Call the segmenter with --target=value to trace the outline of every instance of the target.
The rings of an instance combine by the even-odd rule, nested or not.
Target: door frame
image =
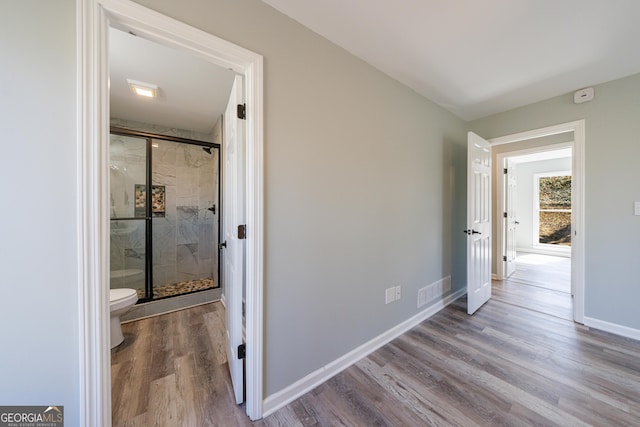
[[[499,153],[496,154],[496,163],[494,172],[496,177],[500,176],[504,177],[502,171],[506,159],[511,157],[544,152],[566,148],[573,148],[573,142],[563,142],[550,145],[538,147]],[[498,208],[496,212],[496,220],[500,219],[499,214],[506,211],[506,193],[505,188],[506,184],[504,178],[501,182],[496,182],[496,199],[498,203]],[[497,246],[497,259],[495,280],[503,280],[506,276],[506,267],[503,259],[506,254],[504,246]],[[504,243],[506,237],[506,233],[504,221],[499,221],[501,225],[496,227],[496,241]]]
[[[246,170],[245,174],[246,238],[246,374],[247,382],[246,413],[253,421],[262,417],[263,393],[263,274],[264,265],[263,244],[264,203],[263,194],[263,60],[262,56],[164,15],[127,0],[76,0],[77,120],[77,211],[79,340],[79,404],[81,425],[111,425],[111,393],[109,327],[109,284],[108,137],[109,130],[108,61],[108,29],[110,25],[128,31],[143,35],[150,40],[191,53],[203,59],[244,75],[246,107]]]
[[[501,145],[524,141],[569,132],[574,132],[573,143],[559,143],[544,147],[516,151],[519,154],[546,151],[551,147],[558,148],[572,146],[572,222],[571,271],[571,285],[573,296],[573,320],[578,323],[584,323],[585,277],[584,273],[585,241],[584,213],[585,163],[584,153],[585,147],[585,119],[575,121],[532,130],[490,139],[492,145]],[[501,261],[504,255],[502,245],[497,245],[498,259],[496,277],[499,281],[504,278],[504,262]],[[496,186],[496,195],[500,208],[499,212],[504,212],[504,183]],[[501,168],[503,163],[502,159],[515,155],[511,152],[499,153],[496,157],[496,166]],[[497,230],[497,241],[502,242],[504,235],[503,224]]]

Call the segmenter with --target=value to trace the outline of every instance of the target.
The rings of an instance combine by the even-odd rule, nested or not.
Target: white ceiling
[[[194,131],[204,133],[210,133],[226,107],[235,73],[191,55],[110,27],[109,40],[110,83],[110,113],[111,117]],[[159,86],[159,97],[152,99],[135,96],[128,87],[127,78]]]
[[[366,0],[262,0],[275,8],[464,119],[471,120],[640,72],[640,55],[637,48],[640,38],[640,0]]]

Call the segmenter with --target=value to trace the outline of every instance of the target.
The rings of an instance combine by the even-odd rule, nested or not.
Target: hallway
[[[509,304],[568,320],[573,320],[573,304],[571,294],[571,258],[532,254],[518,254],[516,261],[516,271],[508,278],[502,281],[492,280],[492,298]]]
[[[493,283],[494,297],[472,316],[466,314],[466,298],[461,298],[435,315],[264,419],[251,423],[232,399],[224,346],[222,304],[216,303],[125,324],[125,344],[112,351],[113,402],[114,426],[207,426],[230,425],[247,426],[418,425],[461,426],[494,425],[634,425],[640,416],[640,362],[636,356],[640,351],[640,342],[591,329],[567,319],[571,310],[569,294],[558,286],[561,281],[543,279],[544,274],[532,260],[517,267],[523,269],[507,281]],[[564,274],[560,268],[554,273],[559,279]],[[526,269],[530,270],[529,280],[522,277]]]

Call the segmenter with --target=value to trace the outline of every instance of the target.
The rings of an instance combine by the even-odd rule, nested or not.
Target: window
[[[571,183],[572,179],[570,171],[545,174],[538,174],[534,176],[536,200],[534,206],[534,221],[537,220],[537,225],[534,229],[534,244],[565,246],[571,246]]]

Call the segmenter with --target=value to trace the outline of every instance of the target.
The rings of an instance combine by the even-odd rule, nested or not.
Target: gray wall
[[[573,104],[572,93],[479,120],[470,123],[471,130],[486,138],[491,138],[585,118],[586,124],[585,173],[585,246],[586,253],[585,316],[633,328],[640,328],[640,320],[636,303],[640,298],[640,246],[637,241],[640,231],[640,217],[633,216],[633,202],[640,200],[640,169],[638,165],[640,151],[640,74],[595,86],[595,101],[577,105]]]
[[[186,0],[139,0],[147,6],[264,55],[265,59],[265,254],[265,394],[270,395],[415,314],[417,289],[452,273],[454,291],[464,285],[465,172],[467,124],[257,0]],[[0,79],[1,122],[6,156],[0,187],[5,202],[0,219],[11,226],[3,229],[0,273],[3,295],[0,308],[6,327],[0,329],[0,340],[11,345],[0,355],[1,403],[65,404],[68,425],[78,425],[78,341],[76,257],[75,48],[75,4],[70,0],[1,3],[0,45],[3,56]],[[595,101],[575,107],[568,95],[470,123],[470,129],[488,138],[582,118],[587,119],[586,200],[586,315],[640,329],[635,303],[640,297],[640,250],[635,240],[640,233],[640,218],[632,216],[632,201],[640,199],[638,160],[640,156],[640,79],[640,75],[597,86]],[[402,284],[403,294],[401,301],[384,306],[384,288]]]
[[[465,126],[464,122],[258,0],[190,0],[182,3],[168,0],[143,0],[139,3],[265,56],[265,255],[265,397],[285,387],[417,313],[417,289],[452,273],[450,168],[462,165],[465,159]],[[384,305],[384,288],[401,284],[404,298],[394,304]],[[463,285],[454,278],[453,287]]]
[[[533,213],[534,203],[534,175],[541,173],[565,171],[571,171],[572,167],[572,162],[571,158],[563,158],[561,159],[555,159],[523,163],[517,164],[516,169],[517,190],[516,197],[517,201],[516,208],[516,215],[519,222],[516,233],[517,247],[518,250],[528,250],[533,249],[534,243],[533,235],[534,231],[534,217]]]
[[[144,5],[263,55],[265,59],[265,192],[266,207],[265,288],[265,395],[269,396],[417,313],[417,289],[452,273],[452,227],[453,197],[450,169],[459,174],[455,183],[464,183],[466,123],[261,2],[254,0],[190,0],[182,3],[169,0],[139,0]],[[384,305],[384,288],[401,284],[404,298],[392,304]],[[453,275],[454,290],[464,284],[459,275]],[[464,229],[464,219],[455,229]]]
[[[66,425],[74,426],[79,424],[78,388],[79,378],[76,217],[75,26],[75,2],[71,0],[54,1],[0,1],[0,51],[3,55],[0,70],[0,124],[3,152],[0,173],[0,193],[2,197],[0,243],[0,344],[0,405],[65,405]]]
[[[453,292],[464,285],[463,233],[451,231],[464,229],[464,211],[455,205],[463,202],[466,149],[465,122],[257,0],[177,1],[140,1],[140,3],[259,53],[265,56],[265,329],[265,395],[272,394],[417,313],[417,289],[452,274]],[[20,328],[2,328],[1,339],[12,347],[0,355],[1,403],[48,403],[65,405],[69,425],[78,425],[78,341],[76,257],[75,46],[75,3],[70,0],[1,3],[1,41],[3,56],[1,100],[6,162],[2,170],[3,220],[13,227],[3,230],[2,276],[2,320]],[[401,284],[403,299],[385,306],[384,288]]]

